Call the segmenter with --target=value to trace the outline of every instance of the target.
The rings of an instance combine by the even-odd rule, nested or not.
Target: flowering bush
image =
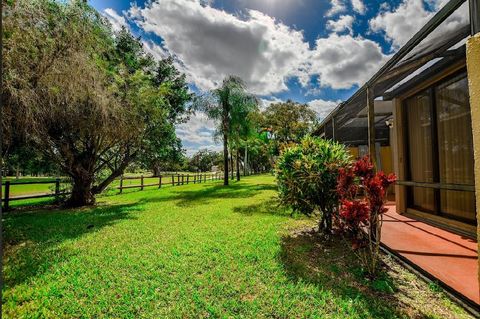
[[[280,199],[283,204],[291,207],[295,210],[309,216],[319,214],[321,217],[319,223],[319,229],[326,233],[330,233],[332,226],[332,216],[337,212],[339,197],[336,191],[337,181],[339,170],[352,164],[351,163],[349,154],[343,145],[324,139],[306,136],[299,144],[287,148],[283,150],[277,161],[276,170],[276,175]]]
[[[375,173],[375,169],[368,156],[365,156],[357,161],[353,166],[339,170],[339,175],[337,181],[337,193],[340,199],[340,208],[339,221],[341,228],[351,239],[353,248],[364,247],[368,247],[366,253],[360,255],[362,260],[370,273],[374,274],[377,268],[383,218],[383,214],[388,210],[384,207],[387,195],[388,187],[396,181],[396,176],[393,174],[386,175],[382,172]],[[361,194],[362,198],[357,197]]]

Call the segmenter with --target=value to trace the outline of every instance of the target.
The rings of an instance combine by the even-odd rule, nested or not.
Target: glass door
[[[418,183],[434,183],[434,178],[432,164],[433,160],[432,137],[432,131],[433,127],[432,118],[432,110],[431,95],[428,89],[406,100],[408,130],[409,162],[409,180]],[[434,199],[434,192],[431,188],[411,186],[409,194],[409,200],[412,207],[427,212],[435,212]]]
[[[415,209],[472,224],[476,224],[474,184],[473,147],[471,122],[467,79],[466,74],[462,73],[427,89],[405,100],[404,107],[406,112],[407,134],[407,149],[408,158],[407,177],[413,185],[408,187],[408,206]]]
[[[439,171],[439,179],[441,184],[464,186],[474,186],[473,142],[467,78],[464,74],[453,78],[441,84],[435,88],[436,109],[438,133]],[[440,192],[440,212],[445,215],[450,215],[455,218],[475,222],[475,192],[441,189]]]

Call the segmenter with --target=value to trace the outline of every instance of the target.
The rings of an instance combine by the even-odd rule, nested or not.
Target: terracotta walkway
[[[388,204],[389,212],[385,216],[382,232],[382,243],[389,248],[421,268],[437,279],[474,302],[480,305],[480,300],[478,276],[478,263],[477,242],[472,239],[457,235],[424,223],[401,215],[396,212],[394,204]]]

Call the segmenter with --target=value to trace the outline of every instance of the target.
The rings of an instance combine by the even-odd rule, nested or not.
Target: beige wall
[[[473,133],[474,155],[475,175],[477,215],[477,241],[480,237],[480,158],[480,34],[478,34],[467,41],[467,68],[469,83],[469,89],[471,110],[472,126]],[[479,283],[480,281],[480,257],[479,259]],[[478,250],[480,253],[480,244]]]
[[[392,173],[394,172],[393,161],[393,157],[392,148],[389,146],[381,146],[380,149],[380,158],[382,167],[381,170],[385,173]],[[360,154],[359,149],[358,147],[348,147],[348,149],[350,153],[354,159],[358,158]]]

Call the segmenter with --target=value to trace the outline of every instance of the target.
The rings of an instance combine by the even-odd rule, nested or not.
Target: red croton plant
[[[337,183],[337,190],[340,200],[339,218],[338,223],[341,230],[352,240],[352,246],[358,253],[367,269],[371,274],[375,273],[377,269],[380,244],[381,230],[383,219],[383,215],[387,210],[385,206],[388,191],[388,187],[396,181],[396,176],[392,174],[387,175],[382,172],[375,172],[375,168],[367,155],[357,161],[351,166],[339,170],[339,175]]]

